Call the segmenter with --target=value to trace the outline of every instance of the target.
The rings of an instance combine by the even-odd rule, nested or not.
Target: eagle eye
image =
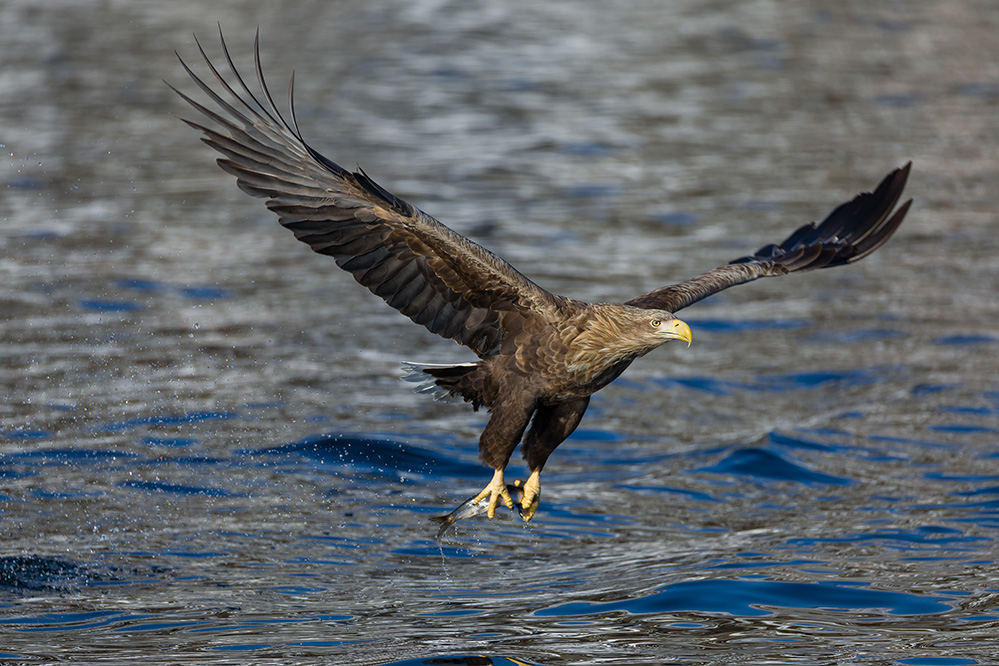
[[[650,323],[653,328],[658,328],[661,326],[662,322],[660,319],[652,319]]]

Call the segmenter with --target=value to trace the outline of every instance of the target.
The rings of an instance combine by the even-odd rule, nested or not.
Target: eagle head
[[[593,304],[588,308],[582,332],[572,343],[577,353],[587,357],[588,365],[597,365],[596,358],[603,357],[605,363],[616,363],[623,360],[632,360],[649,352],[670,340],[682,340],[691,343],[692,337],[691,327],[666,310],[646,309],[617,304]]]
[[[651,310],[637,309],[637,312],[628,312],[632,325],[628,326],[627,337],[633,338],[637,347],[647,347],[646,352],[651,350],[670,340],[681,340],[690,345],[692,341],[692,332],[690,326],[668,311],[649,309]]]

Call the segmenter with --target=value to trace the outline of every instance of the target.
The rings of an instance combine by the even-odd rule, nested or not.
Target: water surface
[[[999,354],[998,128],[995,31],[999,9],[985,2],[860,4],[684,3],[460,3],[432,2],[69,4],[52,8],[18,0],[0,6],[0,303],[0,513],[0,659],[29,663],[662,664],[985,664],[994,662],[999,603],[996,557],[999,532]],[[261,204],[240,193],[178,116],[193,116],[160,79],[191,89],[172,51],[196,60],[195,31],[217,56],[216,21],[222,22],[237,62],[249,64],[253,31],[260,25],[264,66],[276,92],[294,68],[302,129],[320,150],[349,167],[359,162],[380,183],[499,253],[546,287],[585,300],[621,300],[723,263],[778,239],[913,159],[911,216],[888,246],[856,266],[739,287],[686,311],[696,343],[657,350],[595,398],[581,428],[551,459],[537,518],[527,527],[510,512],[460,524],[438,543],[428,517],[447,512],[487,482],[474,447],[486,415],[416,396],[401,378],[401,361],[466,362],[471,354],[414,326],[282,230]]]

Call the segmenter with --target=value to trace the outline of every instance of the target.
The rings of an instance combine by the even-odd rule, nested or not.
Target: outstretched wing
[[[839,206],[820,224],[810,223],[799,228],[780,244],[767,245],[751,256],[744,257],[686,281],[657,289],[627,302],[634,307],[660,309],[675,312],[726,288],[761,278],[846,264],[860,260],[884,244],[902,222],[912,202],[908,200],[892,214],[904,188],[912,162],[888,174],[873,193],[861,193],[852,200]]]
[[[286,121],[274,102],[264,80],[259,59],[259,32],[254,43],[254,61],[259,92],[254,94],[237,71],[222,37],[223,52],[237,85],[227,83],[198,42],[198,48],[221,90],[216,92],[180,60],[185,70],[222,113],[207,108],[171,86],[183,99],[219,126],[220,131],[186,120],[188,124],[204,133],[202,140],[220,153],[219,167],[236,177],[239,188],[253,196],[265,198],[267,207],[279,215],[279,221],[316,252],[332,256],[338,265],[387,303],[431,331],[469,347],[482,358],[496,351],[505,332],[522,328],[531,319],[552,319],[570,302],[541,288],[500,258],[380,187],[362,171],[350,172],[317,152],[303,139],[295,118],[292,96],[293,80],[289,90],[291,122]]]

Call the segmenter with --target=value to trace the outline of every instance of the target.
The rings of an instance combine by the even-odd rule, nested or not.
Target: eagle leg
[[[525,522],[529,522],[535,513],[539,505],[540,487],[540,469],[536,469],[531,472],[526,482],[523,483],[523,495],[520,505],[520,513],[522,518]],[[519,487],[522,485],[518,479],[514,484]]]
[[[487,497],[489,498],[487,510],[487,517],[490,519],[494,518],[496,506],[501,498],[504,504],[509,508],[514,508],[513,501],[507,488],[504,479],[504,472],[502,468],[496,468],[492,479],[489,483],[472,501],[473,504],[478,504]]]
[[[529,522],[539,507],[540,485],[540,474],[549,456],[577,427],[589,403],[589,395],[581,398],[567,400],[553,405],[542,405],[537,408],[523,446],[524,456],[531,471],[527,481],[522,485],[523,495],[521,500],[520,513],[525,522]]]

